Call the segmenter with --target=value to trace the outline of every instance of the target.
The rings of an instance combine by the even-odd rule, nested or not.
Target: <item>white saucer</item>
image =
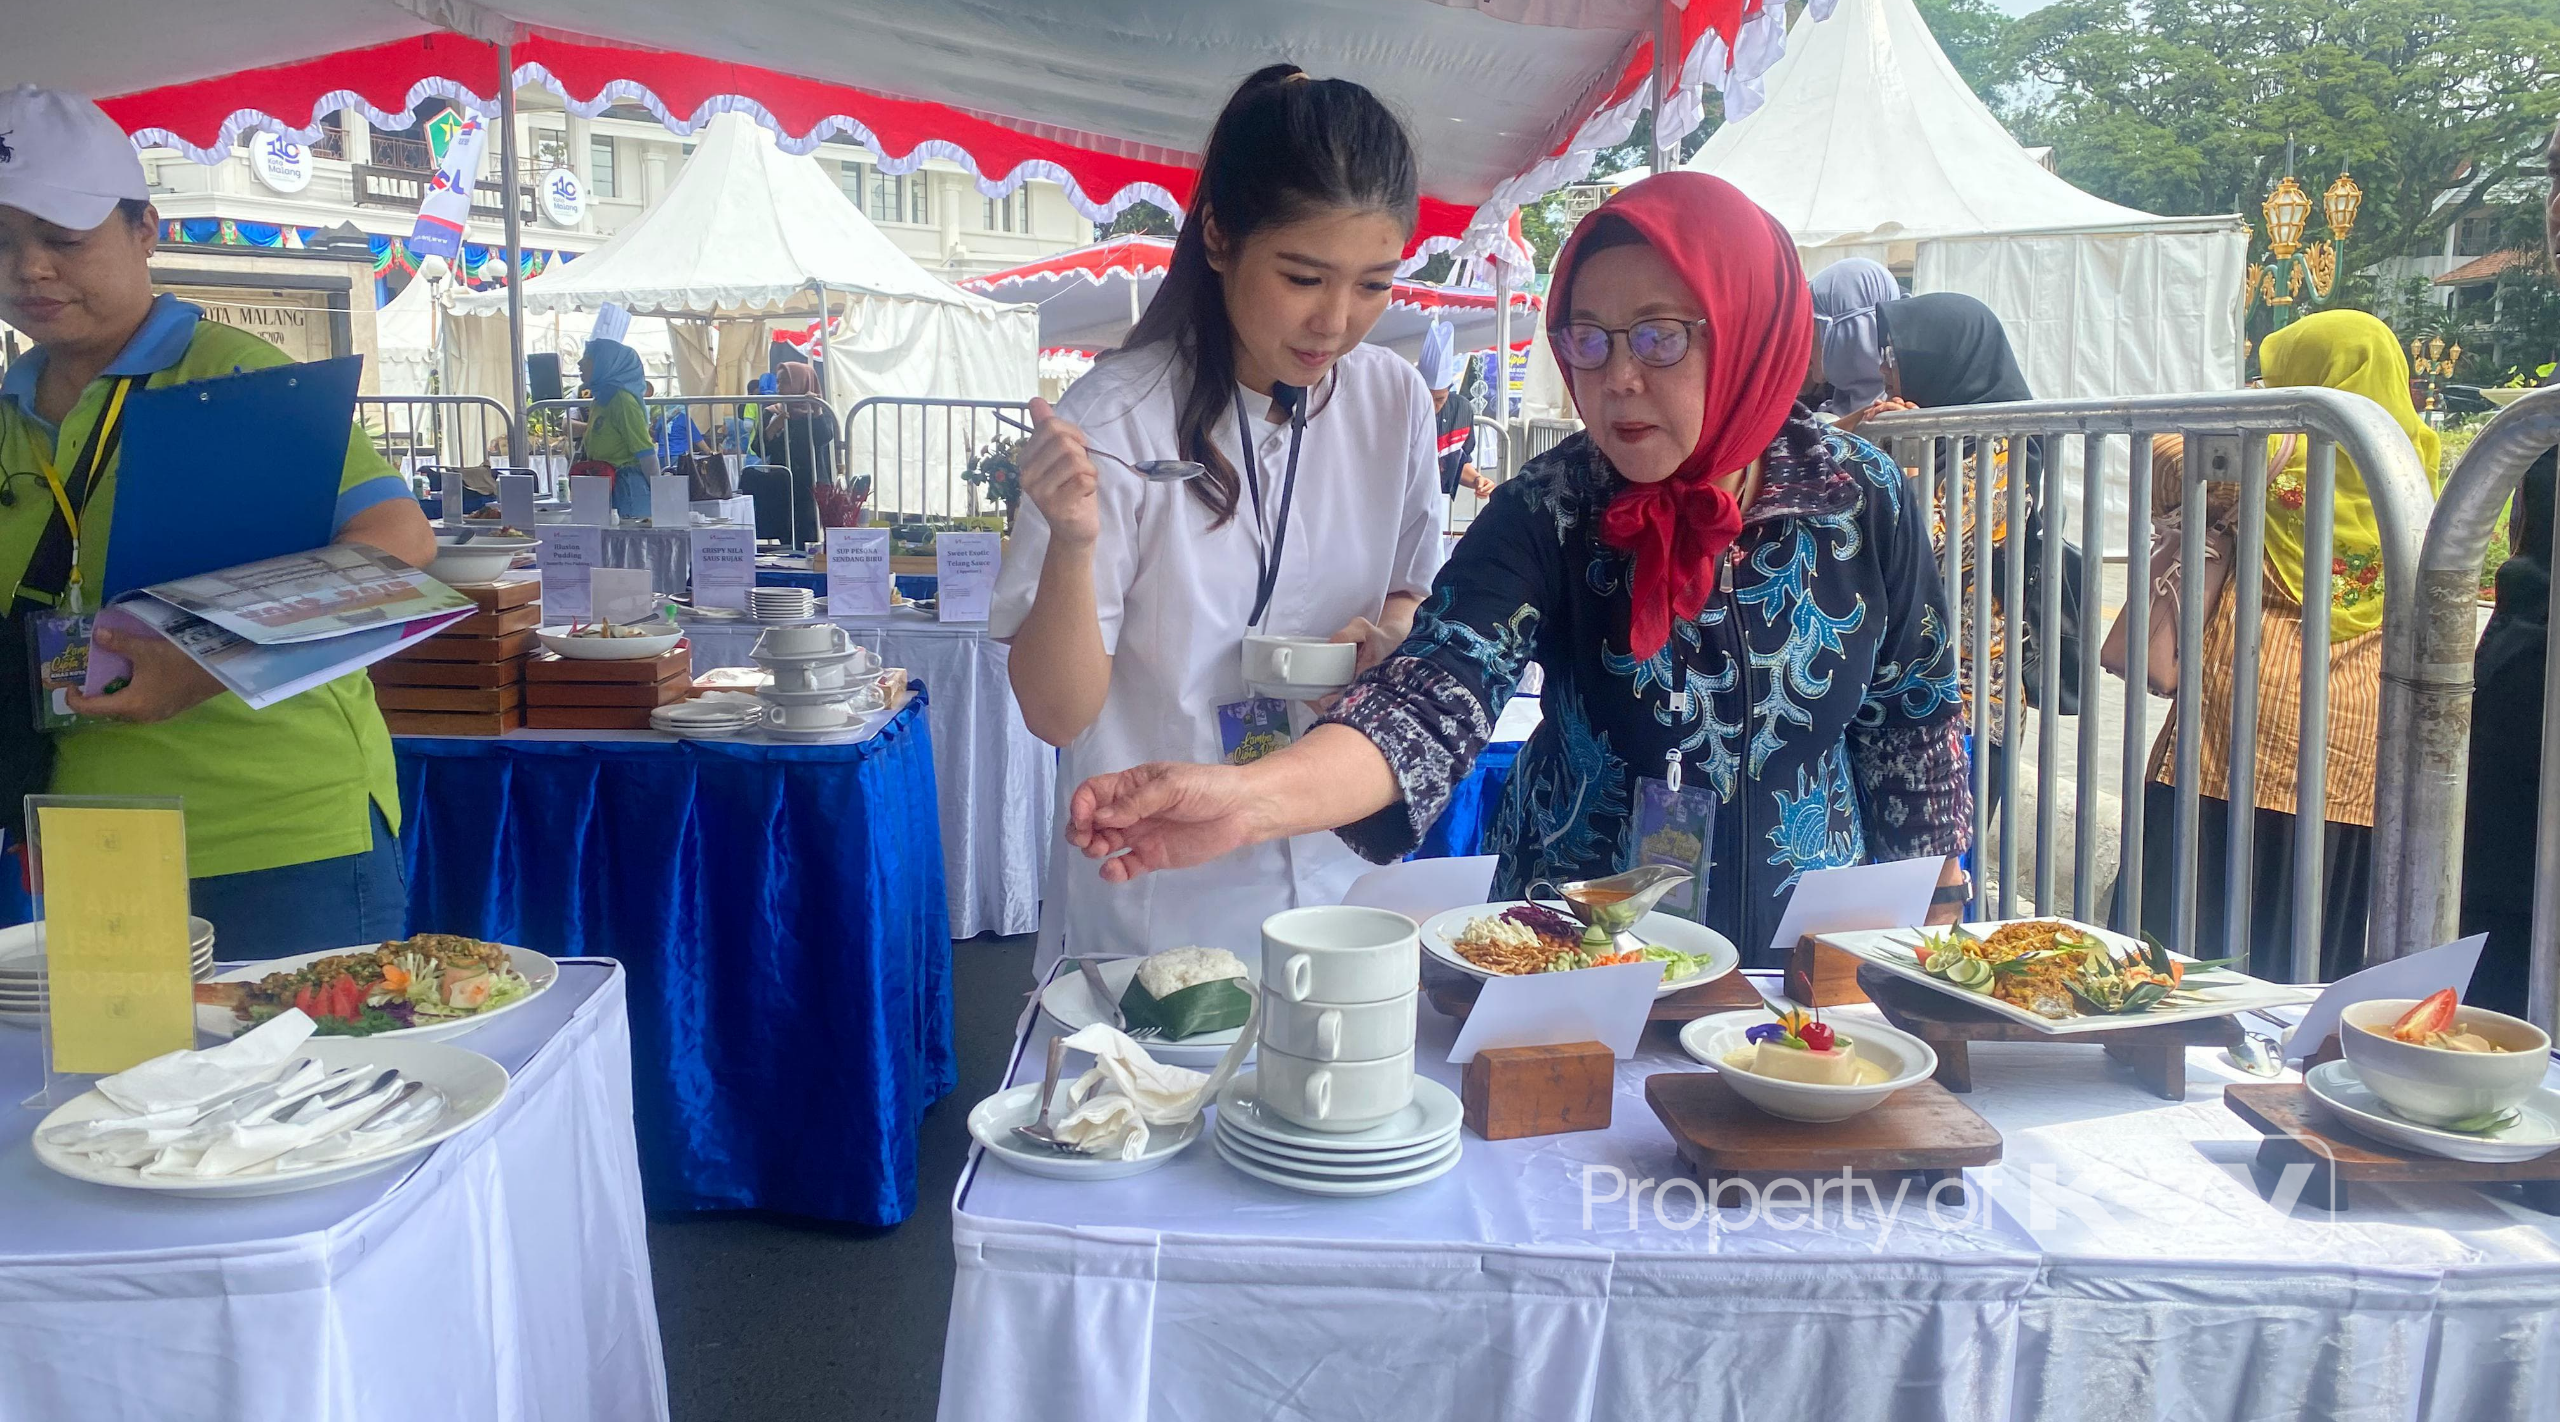
[[[845,650],[805,653],[751,653],[749,659],[770,670],[778,664],[796,666],[806,664],[811,666],[848,661],[868,649],[848,646]]]
[[[2349,1062],[2331,1061],[2306,1072],[2305,1081],[2313,1096],[2356,1130],[2389,1144],[2435,1156],[2475,1163],[2512,1163],[2536,1159],[2560,1148],[2560,1092],[2540,1087],[2521,1104],[2519,1121],[2493,1136],[2457,1133],[2419,1124],[2397,1114],[2362,1082]]]
[[[1333,1133],[1315,1131],[1285,1119],[1262,1104],[1257,1095],[1258,1071],[1238,1071],[1221,1093],[1217,1104],[1218,1114],[1229,1130],[1241,1131],[1248,1139],[1273,1141],[1307,1150],[1343,1152],[1376,1152],[1424,1145],[1455,1130],[1464,1116],[1459,1096],[1433,1079],[1416,1075],[1412,1102],[1381,1124],[1357,1132]]]
[[[1040,1005],[1069,1034],[1091,1025],[1111,1020],[1109,1012],[1095,1000],[1081,973],[1069,968],[1041,990]],[[1164,1063],[1189,1066],[1214,1066],[1237,1037],[1240,1027],[1204,1034],[1177,1041],[1148,1041],[1140,1044],[1152,1059]],[[1141,960],[1133,957],[1099,962],[1098,970],[1115,1001],[1135,975]]]
[[[1028,1124],[1035,1117],[1038,1083],[1014,1087],[984,1099],[972,1108],[966,1121],[971,1135],[989,1154],[1026,1173],[1060,1180],[1109,1180],[1129,1177],[1157,1169],[1198,1139],[1202,1133],[1203,1118],[1197,1116],[1180,1127],[1151,1126],[1148,1145],[1135,1160],[1047,1152],[1022,1143],[1010,1133],[1015,1126]],[[1066,1084],[1060,1083],[1054,1109],[1066,1110]]]
[[[1295,1154],[1230,1129],[1220,1128],[1217,1139],[1225,1147],[1275,1171],[1324,1178],[1365,1178],[1409,1174],[1431,1165],[1458,1146],[1458,1135],[1453,1134],[1423,1147],[1380,1160],[1356,1159],[1315,1160],[1311,1153]]]
[[[1248,687],[1257,696],[1287,701],[1315,702],[1339,693],[1346,689],[1350,683],[1330,685],[1250,682]]]
[[[1223,1137],[1212,1143],[1221,1159],[1244,1174],[1293,1191],[1333,1197],[1364,1197],[1391,1193],[1433,1180],[1453,1169],[1463,1154],[1462,1144],[1453,1144],[1446,1155],[1410,1174],[1360,1178],[1327,1178],[1294,1174],[1273,1169],[1249,1159],[1230,1147]]]
[[[755,729],[778,741],[805,743],[827,743],[852,740],[863,730],[863,723],[859,719],[839,727],[822,729],[785,728],[768,721]]]
[[[761,688],[753,694],[762,702],[780,705],[820,705],[839,703],[857,715],[867,711],[880,709],[876,682],[866,685],[858,682],[843,687],[802,690],[783,690],[771,687]],[[876,703],[868,706],[854,706],[855,701],[868,699]]]

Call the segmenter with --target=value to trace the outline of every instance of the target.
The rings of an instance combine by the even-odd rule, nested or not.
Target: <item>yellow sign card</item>
[[[37,806],[44,899],[52,1070],[61,1074],[117,1072],[164,1053],[195,1046],[183,814],[174,809]]]

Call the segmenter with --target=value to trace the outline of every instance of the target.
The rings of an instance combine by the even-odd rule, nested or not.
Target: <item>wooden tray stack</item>
[[[525,725],[523,685],[526,660],[537,646],[534,630],[541,622],[539,577],[525,571],[491,584],[458,588],[479,610],[450,628],[370,667],[378,704],[392,733],[497,736]]]
[[[525,663],[526,725],[536,730],[649,730],[652,710],[687,698],[692,692],[689,645],[683,643],[649,659],[610,661],[565,659],[547,652],[537,653]]]

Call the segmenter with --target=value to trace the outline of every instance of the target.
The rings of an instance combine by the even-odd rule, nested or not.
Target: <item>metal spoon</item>
[[[1133,471],[1150,482],[1165,483],[1188,481],[1205,473],[1205,466],[1197,462],[1177,460],[1159,460],[1133,461],[1109,451],[1088,445],[1087,452],[1108,458]]]
[[[2285,1069],[2281,1041],[2277,1037],[2254,1029],[2235,1017],[2232,1022],[2241,1034],[2226,1050],[2226,1058],[2240,1070],[2256,1076],[2271,1078],[2283,1076]]]
[[[1050,1125],[1053,1103],[1066,1047],[1064,1036],[1053,1036],[1049,1044],[1037,1115],[1031,1124],[1012,1128],[1015,1136],[1039,1148],[1059,1153],[1077,1153],[1077,1147],[1056,1137]]]

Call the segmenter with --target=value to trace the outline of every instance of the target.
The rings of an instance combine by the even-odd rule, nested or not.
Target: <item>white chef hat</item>
[[[608,302],[599,308],[592,323],[590,339],[625,342],[631,321],[630,313],[621,304]]]
[[[1455,352],[1455,327],[1435,318],[1424,335],[1416,363],[1429,388],[1435,391],[1453,388],[1460,367]]]

